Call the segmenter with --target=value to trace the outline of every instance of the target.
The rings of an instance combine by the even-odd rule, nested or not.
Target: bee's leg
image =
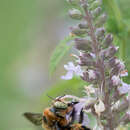
[[[76,114],[75,109],[74,107],[71,114],[70,113],[70,118],[72,118],[69,124],[73,124],[75,120],[75,112]]]
[[[63,124],[60,122],[58,122],[54,125],[56,126],[56,130],[71,130],[70,124],[64,125],[67,123]]]
[[[92,129],[88,128],[87,127],[82,125],[81,128],[82,126],[83,130],[90,130]]]
[[[82,123],[84,119],[84,117],[83,108],[80,113],[80,116],[79,123],[83,124]]]
[[[46,118],[47,117],[43,116],[43,122],[47,124],[48,123]]]
[[[81,124],[78,123],[76,124],[71,125],[71,129],[69,130],[91,130],[91,129]]]
[[[56,122],[55,126],[56,130],[62,130],[59,126],[58,122]]]
[[[48,122],[48,121],[44,115],[42,119],[43,120],[42,125],[42,127],[46,130],[53,130],[51,129],[55,130],[57,129],[53,129],[53,128],[52,124],[51,127]]]

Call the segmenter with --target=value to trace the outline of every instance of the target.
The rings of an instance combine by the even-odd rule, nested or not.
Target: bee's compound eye
[[[62,109],[66,109],[67,108],[67,104],[66,104],[62,102],[58,101],[54,103],[54,107],[57,108]]]
[[[47,120],[45,116],[43,116],[43,119],[44,123],[47,123]]]

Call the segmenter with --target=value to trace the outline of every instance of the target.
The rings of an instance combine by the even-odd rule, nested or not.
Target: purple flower
[[[97,56],[93,53],[90,53],[91,56],[93,56],[91,57],[95,59],[96,57]]]
[[[83,71],[79,65],[76,66],[72,63],[74,62],[68,62],[68,64],[66,65],[64,65],[64,67],[68,72],[65,74],[67,75],[61,76],[61,79],[68,80],[72,79],[74,75],[79,76],[83,76]]]
[[[129,92],[130,90],[130,84],[129,84],[122,82],[122,86],[118,88],[118,90],[120,94],[125,94]]]
[[[118,86],[121,82],[121,81],[119,77],[119,76],[114,75],[114,77],[113,75],[111,79],[114,86]]]
[[[125,70],[120,72],[120,76],[123,77],[128,76],[128,72],[129,71]]]

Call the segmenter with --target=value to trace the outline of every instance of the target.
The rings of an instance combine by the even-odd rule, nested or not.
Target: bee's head
[[[72,110],[73,112],[74,105],[78,103],[78,101],[68,99],[64,96],[60,96],[60,97],[55,98],[52,103],[52,106],[50,110],[57,115],[61,117],[65,117],[67,113],[71,112]]]
[[[61,117],[65,117],[67,109],[68,109],[68,105],[62,101],[55,101],[55,103],[54,101],[50,110],[58,116]]]
[[[53,104],[53,108],[54,107],[58,109],[67,109],[69,107],[73,107],[76,103],[77,105],[78,101],[73,99],[74,100],[70,100],[69,98],[69,100],[63,97],[66,95],[58,97],[54,100]]]
[[[62,101],[57,101],[53,103],[53,107],[57,109],[63,109],[63,110],[67,109],[68,105],[68,104]]]

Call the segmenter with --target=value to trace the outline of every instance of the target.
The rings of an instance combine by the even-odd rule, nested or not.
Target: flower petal
[[[122,87],[119,87],[118,90],[120,94],[125,94],[129,92],[130,90],[130,84],[129,84],[122,82]]]
[[[90,79],[95,79],[96,77],[96,75],[94,71],[92,70],[88,70],[89,78]]]
[[[118,86],[121,82],[121,81],[119,77],[119,76],[114,75],[113,77],[112,75],[112,82],[114,86]]]
[[[73,78],[73,71],[68,71],[66,75],[65,76],[61,76],[61,79],[68,80],[69,80]]]
[[[79,76],[83,76],[83,71],[82,71],[80,66],[78,64],[75,68],[75,75]]]
[[[105,106],[102,100],[100,99],[99,98],[99,103],[94,105],[95,111],[98,115],[99,116],[101,115],[99,114],[105,110]]]
[[[72,70],[76,69],[75,68],[74,64],[72,63],[74,62],[68,62],[68,64],[66,65],[64,65],[64,67],[67,71]]]
[[[83,71],[79,65],[76,66],[72,63],[74,62],[70,62],[66,65],[64,65],[64,68],[68,71],[66,75],[65,76],[61,76],[61,79],[63,79],[67,80],[72,79],[73,75],[79,76],[83,76]]]

